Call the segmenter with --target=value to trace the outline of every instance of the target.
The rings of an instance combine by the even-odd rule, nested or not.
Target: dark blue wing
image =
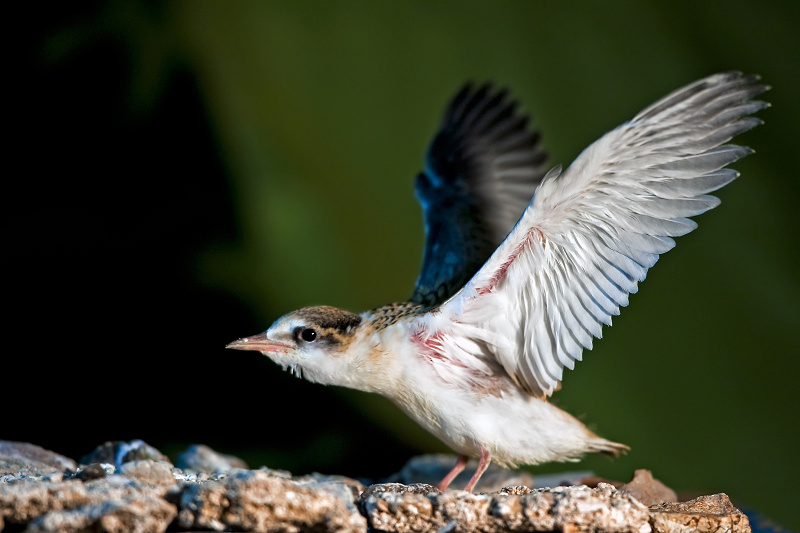
[[[547,154],[539,148],[539,133],[528,131],[528,117],[517,113],[517,102],[508,99],[506,90],[495,91],[487,84],[476,90],[467,83],[451,101],[445,113],[441,126],[428,150],[425,171],[416,178],[416,193],[424,211],[426,230],[426,242],[422,268],[411,301],[432,306],[442,303],[458,291],[484,263],[513,227],[527,205],[546,171]]]

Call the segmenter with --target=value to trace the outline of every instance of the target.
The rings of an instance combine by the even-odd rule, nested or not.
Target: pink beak
[[[258,351],[268,353],[282,352],[292,349],[291,346],[273,341],[267,338],[266,332],[251,336],[239,339],[228,344],[226,348],[230,349]]]

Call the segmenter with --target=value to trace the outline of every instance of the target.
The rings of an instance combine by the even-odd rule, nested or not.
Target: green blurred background
[[[9,19],[22,26],[11,50],[9,170],[5,172],[4,301],[14,318],[5,321],[6,348],[1,367],[5,410],[1,439],[29,441],[77,458],[105,440],[140,438],[172,455],[194,441],[296,474],[317,471],[378,479],[395,471],[413,454],[447,450],[380,397],[305,383],[282,372],[258,354],[224,351],[227,341],[264,330],[278,316],[303,305],[328,304],[358,311],[409,297],[421,262],[424,226],[411,186],[447,99],[466,80],[491,80],[510,89],[541,130],[553,163],[569,163],[588,144],[668,92],[713,72],[732,69],[758,73],[774,88],[765,96],[774,106],[760,114],[767,124],[737,139],[758,152],[734,165],[743,176],[719,193],[723,205],[698,219],[700,227],[664,256],[602,341],[566,379],[553,401],[582,418],[602,436],[632,446],[630,454],[612,461],[594,456],[577,465],[541,465],[533,473],[589,468],[605,478],[628,480],[635,468],[647,468],[671,487],[689,493],[721,492],[789,527],[797,527],[800,333],[797,202],[800,198],[797,164],[800,78],[800,3],[734,0],[726,2],[296,2],[128,1],[38,4]]]

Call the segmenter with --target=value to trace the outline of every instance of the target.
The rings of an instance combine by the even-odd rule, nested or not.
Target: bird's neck
[[[362,321],[351,333],[343,350],[331,353],[327,358],[313,368],[303,368],[303,376],[311,381],[331,385],[343,386],[369,392],[376,392],[393,399],[402,382],[406,361],[412,356],[411,349],[411,323],[425,311],[422,307],[411,303],[400,303],[381,307],[361,314]]]
[[[401,375],[400,360],[397,353],[404,346],[403,323],[394,323],[388,326],[376,325],[373,321],[364,320],[355,333],[354,338],[346,353],[348,371],[346,376],[341,376],[345,383],[336,383],[349,387],[368,392],[377,392],[385,395],[395,387]]]

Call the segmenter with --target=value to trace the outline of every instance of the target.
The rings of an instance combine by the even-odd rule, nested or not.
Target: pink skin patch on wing
[[[476,368],[463,361],[448,355],[444,350],[442,340],[444,335],[441,331],[429,335],[426,328],[418,327],[412,335],[412,340],[419,348],[418,355],[431,366],[437,377],[445,384],[477,392],[498,396],[505,388],[504,383],[498,377],[481,369]]]
[[[412,342],[419,346],[420,350],[419,354],[432,362],[435,360],[443,361],[448,359],[443,351],[442,340],[443,336],[442,332],[436,332],[430,335],[425,334],[426,330],[422,327],[418,327],[414,332],[412,336]]]
[[[497,270],[493,274],[486,285],[477,288],[478,295],[484,295],[492,292],[497,285],[505,276],[509,268],[522,253],[531,245],[532,241],[544,242],[544,238],[542,232],[536,228],[532,228],[526,232],[521,242],[515,247],[513,251]]]

